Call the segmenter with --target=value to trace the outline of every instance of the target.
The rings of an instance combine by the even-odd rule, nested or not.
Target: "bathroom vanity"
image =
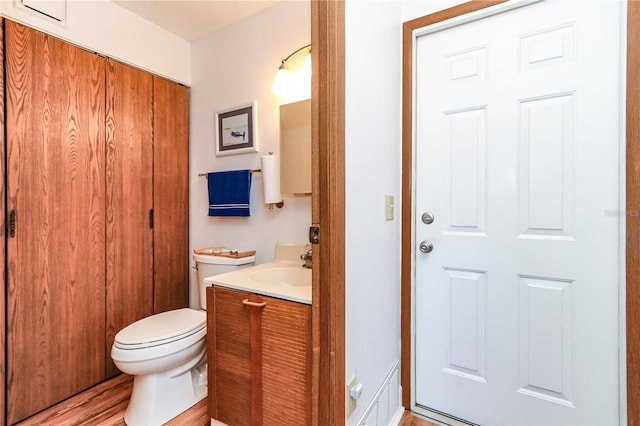
[[[311,305],[219,286],[207,287],[208,386],[209,412],[210,417],[231,425],[301,425],[310,424],[311,391],[310,386],[311,344]]]
[[[206,289],[207,323],[208,397],[210,417],[230,425],[287,425],[296,426],[310,424],[311,408],[311,270],[304,267],[299,255],[306,253],[305,246],[277,244],[274,261],[206,278],[205,282],[212,285]]]

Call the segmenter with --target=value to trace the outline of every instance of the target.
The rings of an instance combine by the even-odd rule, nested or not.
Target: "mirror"
[[[280,106],[280,146],[281,168],[281,195],[311,195],[311,100],[307,100],[286,104]]]

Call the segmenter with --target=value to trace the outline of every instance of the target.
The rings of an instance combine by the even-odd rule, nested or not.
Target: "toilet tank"
[[[198,254],[194,254],[193,257],[196,265],[198,285],[200,298],[200,305],[202,309],[206,309],[206,288],[209,284],[204,281],[205,278],[229,272],[247,267],[253,266],[255,262],[255,256],[251,256],[239,258],[232,258],[212,255]]]

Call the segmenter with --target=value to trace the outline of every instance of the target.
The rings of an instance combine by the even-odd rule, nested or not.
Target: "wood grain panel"
[[[321,0],[311,2],[311,41],[313,46],[312,99],[312,224],[320,228],[320,243],[314,246],[313,269],[313,312],[312,423],[319,425],[341,425],[345,423],[345,204],[345,11],[344,0]]]
[[[8,154],[7,187],[7,208],[16,212],[16,236],[7,240],[8,272],[7,377],[8,399],[8,423],[13,423],[104,379],[105,345],[104,339],[105,281],[104,261],[105,257],[104,112],[105,61],[98,56],[21,25],[6,21],[7,132]]]
[[[154,313],[185,307],[189,305],[189,183],[188,179],[189,165],[189,89],[159,77],[154,77],[153,122],[153,162],[154,256]]]
[[[310,368],[311,353],[310,346],[311,318],[311,306],[274,298],[263,297],[266,304],[262,311],[262,338],[263,350],[262,357],[263,367],[262,371],[263,391],[263,419],[265,425],[289,425],[294,426],[309,425],[311,421],[311,391]]]
[[[242,300],[248,297],[248,293],[217,287],[207,290],[208,322],[208,337],[209,413],[211,417],[230,425],[239,426],[251,424],[250,406],[251,382],[250,315],[249,308],[242,304]]]
[[[640,78],[638,74],[640,67],[640,1],[628,1],[627,6],[627,80],[626,84],[627,94],[627,122],[626,135],[627,139],[626,170],[627,199],[626,258],[626,299],[627,381],[627,403],[628,425],[633,426],[640,425],[640,217],[638,213],[640,209]]]
[[[0,419],[5,419],[6,373],[5,351],[6,345],[6,293],[7,287],[5,277],[5,273],[0,278]],[[5,113],[4,90],[5,84],[4,67],[0,67],[0,159],[5,159]],[[6,211],[5,200],[6,196],[5,189],[5,180],[0,181],[0,223],[5,223],[5,215]],[[0,270],[6,271],[6,244],[0,244]],[[0,18],[0,45],[4,46],[4,19]],[[5,176],[5,161],[0,161],[0,176]],[[6,237],[5,226],[0,226],[0,236],[3,242]],[[0,49],[0,62],[4,64],[4,49]]]
[[[217,387],[217,375],[214,367],[218,363],[216,351],[217,340],[216,337],[216,318],[215,295],[215,288],[211,286],[206,289],[207,323],[207,374],[207,381],[208,385],[207,392],[207,411],[210,418],[216,418]]]
[[[149,215],[153,205],[152,169],[153,165],[152,116],[153,78],[150,74],[108,59],[107,74],[106,141],[106,216],[107,332],[107,375],[112,376],[118,373],[109,355],[116,333],[127,325],[152,314],[153,304],[153,231],[150,226]]]

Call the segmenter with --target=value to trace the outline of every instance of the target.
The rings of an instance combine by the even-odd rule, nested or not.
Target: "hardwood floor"
[[[17,424],[17,426],[125,426],[124,413],[128,404],[133,385],[133,377],[123,374],[68,399]],[[208,426],[210,422],[207,407],[207,399],[205,398],[193,407],[166,423],[165,426]],[[412,415],[407,410],[398,426],[437,426],[437,425]]]
[[[406,411],[402,418],[398,426],[439,426],[436,424],[412,415],[410,411]]]
[[[115,426],[125,426],[124,413],[128,404],[132,389],[133,377],[123,374],[68,399],[17,424],[17,426]],[[206,398],[190,409],[165,424],[169,426],[202,426],[209,425]]]

